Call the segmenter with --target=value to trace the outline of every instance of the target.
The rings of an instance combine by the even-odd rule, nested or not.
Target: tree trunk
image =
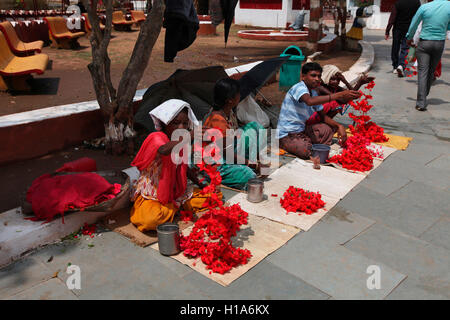
[[[310,0],[310,15],[309,28],[307,48],[313,53],[317,51],[318,41],[320,40],[321,32],[321,27],[322,9],[320,0]]]
[[[137,86],[148,64],[153,47],[161,31],[164,9],[164,0],[154,0],[152,8],[145,21],[140,27],[140,31],[128,64],[123,73],[116,91],[112,83],[110,69],[111,61],[108,55],[107,49],[111,38],[113,5],[112,0],[103,0],[106,10],[106,20],[104,33],[100,30],[99,19],[96,11],[98,0],[83,0],[93,31],[90,38],[92,53],[92,61],[88,66],[92,79],[97,99],[104,119],[106,152],[114,154],[129,153],[134,152],[134,138],[136,134],[133,128],[133,112],[132,105]]]
[[[346,0],[339,0],[339,5],[341,12],[341,46],[342,50],[345,50],[347,48],[346,35],[346,29],[347,11]]]
[[[339,7],[337,2],[339,1],[335,0],[333,2],[333,9],[334,27],[334,34],[337,36],[339,36],[340,32],[339,28],[340,20],[340,12]]]

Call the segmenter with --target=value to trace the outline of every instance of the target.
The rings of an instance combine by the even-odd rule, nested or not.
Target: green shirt
[[[423,5],[419,8],[412,20],[406,37],[409,41],[413,38],[419,24],[422,20],[422,30],[420,36],[421,39],[428,40],[445,40],[447,31],[450,30],[450,2],[446,0],[434,0],[434,1]]]

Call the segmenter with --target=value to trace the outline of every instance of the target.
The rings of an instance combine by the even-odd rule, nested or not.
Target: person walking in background
[[[410,24],[414,16],[421,5],[420,0],[398,0],[392,8],[391,14],[389,20],[385,33],[385,39],[388,40],[391,28],[393,27],[392,35],[393,34],[391,57],[393,68],[393,73],[396,73],[400,77],[404,77],[405,62],[405,58],[407,54],[408,47],[406,41],[406,34]]]
[[[429,93],[434,76],[434,72],[442,56],[444,48],[447,31],[450,30],[450,2],[446,0],[436,0],[421,6],[413,18],[406,37],[408,46],[415,46],[413,40],[416,30],[422,21],[422,28],[416,50],[416,55],[418,63],[418,85],[416,109],[420,111],[426,111],[427,106],[426,99]]]

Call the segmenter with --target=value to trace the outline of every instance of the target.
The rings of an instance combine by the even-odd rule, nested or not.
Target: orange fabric
[[[154,200],[148,200],[140,196],[136,200],[130,214],[130,221],[137,227],[139,231],[144,232],[150,230],[156,230],[156,227],[161,224],[167,222],[172,222],[175,214],[178,208],[173,203],[169,203],[165,205],[162,204],[158,201]],[[185,210],[193,212],[194,214],[207,209],[203,207],[204,202],[209,198],[209,195],[202,195],[199,188],[195,189],[195,190],[192,198],[188,200],[182,205],[181,210]],[[222,199],[222,194],[220,193],[218,198]]]
[[[214,128],[216,128],[220,130],[225,134],[226,130],[231,128],[230,127],[226,119],[223,115],[216,113],[212,113],[206,120],[204,124],[205,127]]]

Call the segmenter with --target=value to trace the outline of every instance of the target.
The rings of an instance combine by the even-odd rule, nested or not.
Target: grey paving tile
[[[83,239],[76,243],[67,243],[57,246],[50,246],[36,254],[36,258],[46,262],[53,255],[53,260],[45,266],[51,270],[60,270],[58,277],[65,282],[68,276],[66,272],[68,263],[78,265],[81,270],[81,290],[74,289],[73,292],[81,299],[158,299],[162,297],[169,297],[181,299],[189,299],[197,291],[187,286],[180,287],[181,276],[176,272],[160,262],[146,250],[133,244],[127,239],[113,232],[105,232],[103,234],[87,241]],[[89,248],[88,243],[93,243],[94,247]]]
[[[399,190],[398,190],[391,194],[388,198],[399,199],[417,206],[422,208],[428,212],[441,212],[450,214],[450,193],[444,190],[439,189],[419,182],[414,181]]]
[[[306,233],[298,234],[299,238],[306,237],[310,238],[313,241],[326,241],[335,244],[343,244],[359,234],[371,226],[376,221],[354,213],[345,210],[337,206],[333,207],[327,214]]]
[[[291,241],[286,245],[271,255],[268,259],[273,264],[303,280],[336,299],[382,299],[388,295],[406,276],[394,270],[379,262],[367,258],[340,245],[335,245],[325,242],[315,242],[308,238],[304,238],[299,235],[295,241]],[[370,275],[367,273],[368,267],[373,265],[379,266],[381,273],[381,289],[368,290],[367,281]]]
[[[54,278],[47,281],[41,283],[31,288],[21,292],[13,296],[6,298],[9,300],[78,300],[75,294],[70,290],[67,287],[60,279]]]
[[[450,251],[444,248],[405,234],[396,230],[380,224],[376,224],[347,243],[345,247],[351,250],[359,253],[371,259],[377,260],[402,273],[417,280],[420,287],[435,292],[444,292],[450,288]]]
[[[407,179],[418,182],[421,182],[427,185],[437,188],[445,189],[450,186],[450,167],[448,170],[429,167],[424,164],[420,164],[412,160],[403,159],[395,156],[400,152],[396,152],[384,161],[382,165],[377,168],[372,174],[376,175],[381,174],[395,178],[397,177]],[[430,161],[436,158],[434,158],[429,160]]]
[[[450,217],[443,217],[436,222],[436,223],[420,236],[421,239],[431,243],[435,245],[441,246],[449,250],[450,250]]]
[[[395,152],[392,157],[401,159],[405,160],[409,162],[413,162],[422,165],[424,165],[433,160],[444,154],[449,152],[450,150],[445,150],[446,148],[436,144],[426,143],[419,143],[413,140],[410,144],[406,150],[402,151]]]
[[[374,171],[363,180],[359,185],[367,188],[386,196],[401,188],[407,184],[411,181],[409,178],[394,176],[386,172],[380,172]]]
[[[147,248],[143,248],[144,254],[147,254],[162,264],[170,270],[176,273],[179,277],[183,277],[187,274],[195,271],[186,265],[181,263],[178,261],[169,257],[161,255],[158,251],[153,249],[149,247],[145,247]]]
[[[444,154],[446,155],[441,155],[441,156],[426,164],[426,167],[429,167],[439,169],[450,170],[450,154]]]
[[[3,298],[14,295],[49,279],[52,277],[52,272],[44,267],[44,265],[38,260],[31,257],[27,257],[1,269],[0,270],[0,298]]]
[[[438,210],[425,210],[407,201],[389,197],[385,197],[377,192],[358,185],[355,190],[347,195],[343,200],[338,203],[337,208],[343,208],[351,212],[355,212],[378,222],[395,228],[410,235],[418,237],[440,219],[443,213]]]
[[[407,277],[404,281],[385,298],[388,300],[448,300],[449,298],[448,292],[450,292],[450,288],[438,288],[429,284],[428,285],[422,281],[422,282],[412,277]]]
[[[252,299],[263,300],[281,299],[286,300],[294,299],[295,300],[320,300],[329,299],[328,295],[291,274],[264,260],[257,265],[227,287],[225,287],[209,279],[197,272],[188,274],[183,278],[192,286],[196,286],[209,299],[231,299],[248,300]]]

